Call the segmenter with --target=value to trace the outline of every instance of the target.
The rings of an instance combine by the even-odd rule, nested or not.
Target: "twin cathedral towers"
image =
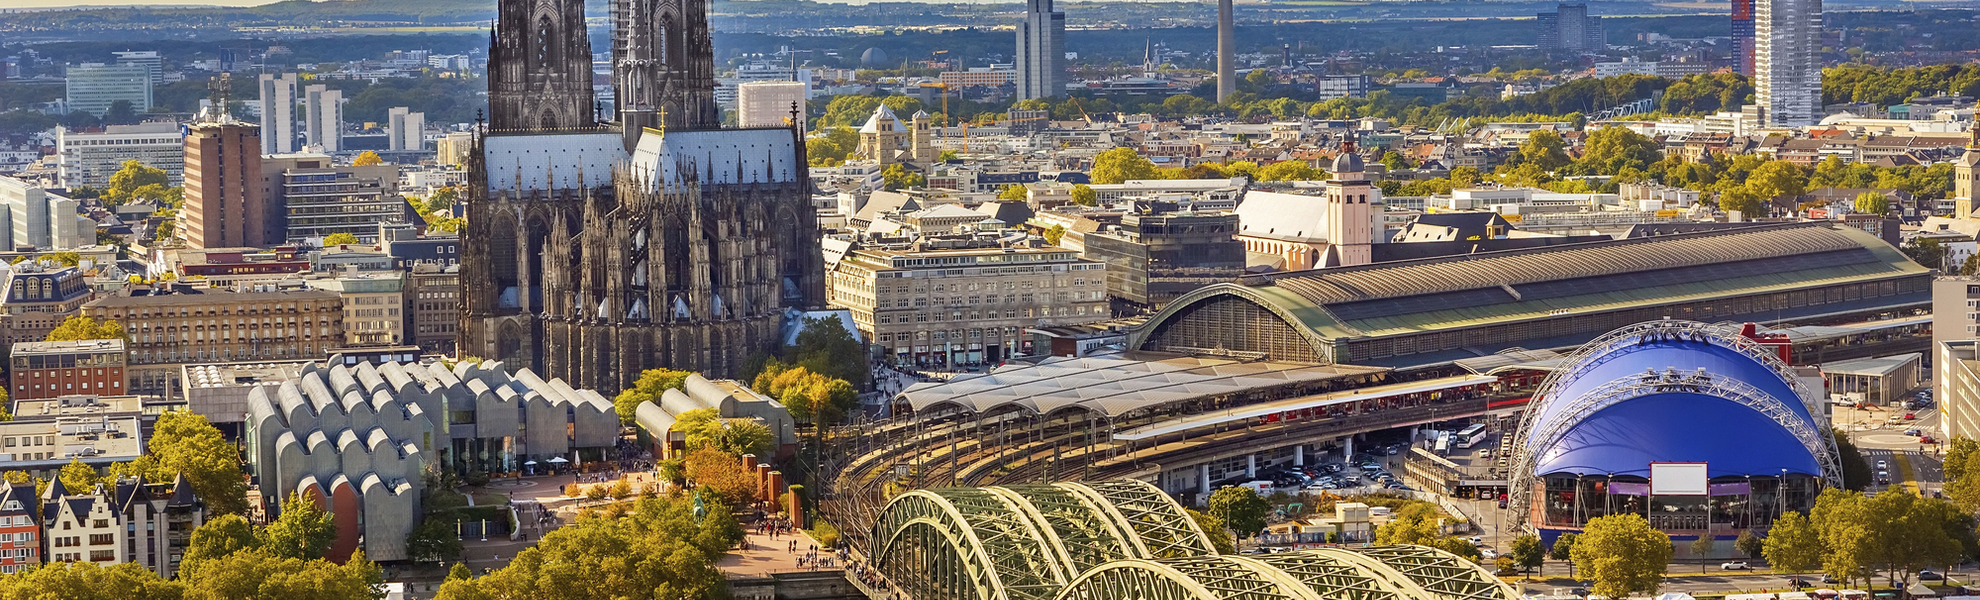
[[[663,367],[701,372],[713,377],[735,376],[748,356],[774,349],[795,311],[825,305],[823,261],[801,137],[796,128],[721,129],[705,0],[613,0],[612,73],[616,115],[599,115],[592,91],[592,56],[582,0],[501,0],[488,66],[490,116],[470,160],[466,226],[462,233],[460,353],[488,358],[610,395],[633,385],[642,370]]]

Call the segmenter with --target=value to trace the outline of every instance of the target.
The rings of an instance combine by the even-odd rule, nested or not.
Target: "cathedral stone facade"
[[[470,160],[467,224],[463,232],[463,295],[459,352],[494,359],[609,394],[630,386],[644,369],[667,367],[731,378],[750,355],[773,349],[797,311],[824,305],[823,261],[800,133],[794,128],[720,129],[704,0],[619,0],[613,5],[614,69],[618,113],[611,122],[596,122],[588,85],[580,93],[564,83],[589,80],[589,62],[566,59],[585,43],[581,0],[502,0],[490,68],[491,118]]]

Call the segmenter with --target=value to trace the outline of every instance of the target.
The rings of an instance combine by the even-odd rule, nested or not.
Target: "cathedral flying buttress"
[[[794,128],[720,129],[703,0],[618,0],[614,5],[614,80],[619,100],[616,121],[570,123],[544,97],[518,101],[516,110],[496,109],[470,160],[467,225],[463,231],[461,351],[611,394],[631,385],[643,369],[666,367],[733,377],[751,355],[773,350],[797,311],[824,305],[823,263],[801,136]],[[522,44],[582,37],[582,3],[575,0],[503,0],[503,24],[510,21],[509,10],[534,12],[548,6],[577,11],[577,32],[567,35],[555,26],[574,20],[550,18],[551,31],[531,31]],[[553,51],[536,63],[501,49],[510,39],[498,32],[491,51],[506,74],[520,59],[528,76],[521,89],[552,89],[557,79],[579,75],[572,65],[561,75],[533,72],[533,66],[559,64]],[[491,75],[491,105],[507,102]]]

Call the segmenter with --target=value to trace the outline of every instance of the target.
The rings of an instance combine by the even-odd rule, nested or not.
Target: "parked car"
[[[1734,562],[1726,562],[1721,565],[1722,570],[1750,570],[1751,568],[1748,562],[1736,561]]]

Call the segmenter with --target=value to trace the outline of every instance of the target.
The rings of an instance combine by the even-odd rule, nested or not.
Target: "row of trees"
[[[1794,573],[1821,572],[1840,581],[1870,583],[1874,575],[1882,575],[1891,586],[1905,587],[1918,570],[1957,564],[1980,549],[1974,538],[1975,520],[1971,514],[1944,500],[1922,498],[1902,488],[1893,488],[1869,497],[1855,490],[1825,489],[1806,516],[1794,512],[1783,516],[1770,527],[1761,553],[1777,572]]]
[[[1167,168],[1155,166],[1152,161],[1139,155],[1135,148],[1122,146],[1095,154],[1090,176],[1094,184],[1116,184],[1129,180],[1168,179],[1223,179],[1242,175],[1256,181],[1285,181],[1325,179],[1330,175],[1299,160],[1275,162],[1262,167],[1249,161],[1240,161],[1228,163],[1202,163],[1186,168]],[[1082,200],[1076,196],[1075,202]]]
[[[700,515],[691,499],[648,497],[639,498],[625,515],[593,514],[581,517],[575,524],[552,531],[533,547],[521,551],[507,566],[481,578],[470,578],[460,568],[443,584],[435,597],[441,600],[588,600],[598,598],[711,598],[727,596],[726,582],[713,564],[744,535],[722,500],[703,497]]]
[[[1888,68],[1859,64],[1846,64],[1823,69],[1823,104],[1861,102],[1884,106],[1908,102],[1918,97],[1945,94],[1973,97],[1980,94],[1980,64],[1946,64],[1904,68]]]

